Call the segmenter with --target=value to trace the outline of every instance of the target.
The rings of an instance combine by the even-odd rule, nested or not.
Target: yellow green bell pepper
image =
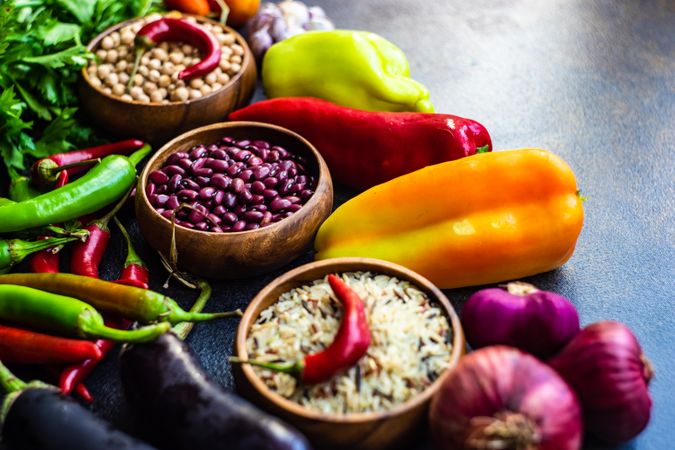
[[[433,112],[433,106],[429,99],[429,92],[426,87],[409,77],[409,63],[403,51],[381,36],[370,32],[343,30],[313,31],[294,36],[273,45],[266,54],[263,61],[262,78],[266,95],[270,98],[285,97],[315,97],[324,99],[343,106],[370,111],[406,111]]]

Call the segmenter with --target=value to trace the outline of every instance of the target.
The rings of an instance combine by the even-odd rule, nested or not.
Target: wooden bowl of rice
[[[337,274],[364,299],[372,338],[368,352],[356,366],[327,383],[302,387],[293,377],[244,364],[233,367],[238,390],[247,398],[293,425],[306,435],[316,449],[359,449],[408,448],[425,420],[430,400],[465,351],[465,342],[459,319],[446,296],[428,280],[406,268],[389,262],[366,258],[337,258],[313,262],[291,270],[271,282],[259,292],[249,305],[239,325],[236,340],[236,353],[241,359],[276,360],[293,360],[321,350],[332,341],[341,319],[341,309],[324,278],[330,273]]]

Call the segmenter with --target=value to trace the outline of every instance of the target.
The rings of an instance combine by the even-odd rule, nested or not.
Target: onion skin
[[[563,348],[580,330],[579,317],[576,309],[570,301],[557,293],[539,290],[530,284],[519,282],[513,282],[506,285],[506,289],[498,288],[483,289],[473,294],[462,308],[461,321],[469,344],[475,349],[491,345],[506,345],[515,347],[541,358],[550,357]]]
[[[601,321],[586,327],[557,355],[548,362],[574,388],[582,405],[586,427],[589,433],[604,441],[615,444],[629,440],[638,435],[649,423],[652,401],[648,388],[648,384],[653,375],[652,369],[645,357],[637,339],[626,325],[612,321]]]
[[[514,348],[503,346],[493,346],[478,350],[461,359],[457,367],[445,380],[439,391],[432,400],[430,412],[430,422],[436,449],[442,450],[461,449],[550,450],[576,450],[581,447],[583,428],[580,406],[575,394],[556,372],[534,357]],[[513,427],[508,423],[517,423],[520,427]]]

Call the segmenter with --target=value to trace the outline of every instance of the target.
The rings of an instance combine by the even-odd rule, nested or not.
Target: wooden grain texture
[[[170,155],[179,151],[187,151],[199,144],[211,145],[227,135],[238,139],[265,140],[274,145],[279,145],[294,153],[305,157],[308,161],[308,170],[317,177],[317,186],[314,194],[301,209],[289,217],[265,227],[250,231],[216,233],[199,231],[176,226],[176,241],[179,267],[200,276],[223,279],[246,278],[266,273],[285,265],[307,250],[311,243],[318,228],[331,212],[333,199],[332,181],[324,160],[310,143],[297,134],[278,126],[251,122],[227,122],[205,126],[180,135],[162,147],[148,162],[140,176],[136,198],[136,213],[142,234],[153,248],[168,257],[171,243],[171,222],[157,212],[150,204],[146,194],[147,181],[149,173],[161,167]]]
[[[283,293],[321,278],[329,274],[356,271],[368,271],[379,274],[384,274],[408,281],[427,294],[432,303],[439,305],[446,315],[453,333],[452,346],[448,369],[425,390],[405,403],[385,412],[339,415],[314,412],[272,391],[255,373],[250,365],[233,366],[239,391],[258,405],[283,418],[303,432],[317,449],[337,449],[374,450],[408,445],[426,416],[430,400],[465,350],[465,340],[459,319],[447,297],[429,281],[418,274],[402,266],[385,261],[367,258],[336,258],[309,263],[289,271],[267,284],[253,299],[246,310],[237,330],[236,341],[236,354],[244,360],[248,359],[246,341],[249,331],[263,310],[278,300]]]
[[[157,144],[161,144],[181,133],[201,126],[225,120],[229,113],[248,104],[255,89],[257,77],[256,65],[252,53],[243,37],[233,29],[211,20],[201,18],[206,21],[222,26],[230,33],[235,34],[236,42],[244,48],[241,69],[224,87],[196,100],[188,100],[184,102],[172,102],[165,104],[134,101],[129,102],[105,93],[91,85],[86,67],[82,71],[79,86],[80,102],[84,112],[101,132],[117,138],[138,138]],[[113,26],[96,37],[88,46],[89,50],[94,50],[105,36],[131,23],[133,19]]]

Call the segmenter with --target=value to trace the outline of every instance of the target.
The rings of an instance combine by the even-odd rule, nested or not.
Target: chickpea
[[[162,65],[161,72],[161,73],[166,75],[169,76],[175,71],[175,66],[172,62],[168,61],[167,61]]]
[[[97,72],[97,66],[94,64],[90,64],[87,68],[87,72],[91,75],[96,74]]]
[[[130,45],[133,44],[134,39],[135,35],[133,31],[130,28],[126,27],[122,30],[121,37],[121,43],[126,45]]]
[[[125,94],[120,97],[120,98],[125,101],[129,101],[129,102],[133,101],[133,99],[129,94]]]
[[[112,87],[116,85],[119,81],[117,73],[113,72],[106,77],[105,81],[106,85],[112,88]]]
[[[154,58],[152,59],[151,59],[148,65],[149,68],[157,70],[160,69],[162,64],[160,60],[155,58]]]
[[[168,93],[167,89],[163,88],[160,88],[156,91],[159,92],[161,94],[162,98],[166,98],[168,94]]]
[[[144,95],[143,89],[139,86],[135,86],[131,88],[129,93],[133,99],[139,100],[140,96]]]
[[[121,60],[120,62],[119,60],[115,66],[116,71],[119,72],[124,73],[128,66],[128,62],[125,60]]]
[[[150,94],[157,91],[157,86],[155,83],[148,81],[144,83],[143,88],[144,92],[148,94]]]
[[[190,99],[198,99],[202,97],[202,95],[201,91],[194,89],[190,91]]]
[[[96,76],[92,76],[91,78],[90,76],[90,84],[95,88],[100,89],[102,85],[102,84],[101,80],[97,77]]]
[[[106,60],[107,55],[107,51],[102,49],[100,49],[96,51],[96,55],[99,60],[104,61]]]
[[[196,78],[191,80],[190,80],[189,84],[191,88],[195,89],[199,89],[204,85],[204,81],[200,78]]]
[[[106,50],[112,49],[115,46],[113,38],[109,35],[103,38],[101,42],[101,47]]]
[[[234,44],[230,46],[234,54],[237,55],[241,56],[244,55],[244,51],[243,47],[238,44]]]
[[[154,48],[152,52],[153,57],[161,62],[166,60],[168,56],[168,54],[165,49],[159,48]]]
[[[221,45],[225,46],[229,46],[235,43],[235,37],[234,35],[230,33],[226,33],[217,37],[221,44]]]
[[[184,55],[178,52],[171,52],[173,53],[169,54],[169,59],[172,63],[176,64],[180,64],[183,60],[184,59]]]
[[[221,49],[222,58],[227,59],[233,54],[233,52],[231,48],[227,46],[223,46]]]
[[[150,94],[150,99],[152,103],[160,103],[166,97],[159,91],[155,91]]]
[[[142,65],[138,68],[138,73],[142,75],[143,77],[147,77],[149,72],[148,66]]]
[[[119,73],[118,77],[120,83],[126,86],[127,82],[128,83],[130,75],[125,72],[121,72],[123,73]]]
[[[122,84],[117,84],[112,87],[112,93],[118,97],[124,95],[126,90],[125,86]]]
[[[238,64],[232,64],[229,72],[232,74],[236,74],[237,73],[241,70],[241,66]]]
[[[213,71],[206,75],[206,76],[204,80],[209,85],[213,85],[217,80],[217,74]]]
[[[192,53],[194,49],[191,45],[185,44],[181,46],[181,49],[183,54],[187,55],[192,54]]]
[[[150,56],[146,53],[141,58],[141,64],[142,66],[146,66],[149,64],[150,60]]]
[[[169,86],[171,83],[171,79],[168,75],[164,74],[161,74],[158,81],[158,85],[163,88]]]
[[[107,58],[106,57],[107,62],[112,63],[116,63],[118,59],[118,54],[117,50],[113,49],[112,49],[108,51]]]
[[[200,90],[202,95],[205,96],[211,93],[212,92],[212,88],[209,85],[205,84],[200,88]]]
[[[146,103],[150,103],[150,97],[148,95],[142,94],[138,99],[138,101]]]
[[[216,82],[211,85],[211,89],[213,93],[214,92],[219,90],[224,86],[219,83]]]
[[[170,43],[165,41],[160,43],[157,48],[164,50],[166,52],[168,51],[170,47]]]
[[[134,75],[133,84],[140,87],[143,84],[144,80],[143,76],[139,74]]]
[[[116,32],[111,33],[111,35],[110,35],[113,41],[114,45],[114,47],[118,47],[120,45],[121,39],[120,33],[116,31]]]
[[[110,95],[112,94],[112,92],[111,88],[107,87],[104,87],[102,90],[105,94]]]
[[[230,71],[231,67],[231,63],[225,59],[221,59],[220,65],[219,66],[222,71],[226,72]]]
[[[222,73],[217,76],[217,83],[223,85],[227,84],[230,80],[230,78],[228,74]]]
[[[196,24],[197,22],[197,20],[193,17],[189,17],[185,18],[185,20],[193,24]]]
[[[151,70],[150,70],[148,75],[148,79],[153,82],[156,83],[159,81],[161,75],[160,74],[158,70],[154,69],[153,69]]]
[[[183,87],[180,87],[175,90],[171,96],[171,100],[174,101],[185,101],[189,98],[190,94],[190,93],[187,88]]]
[[[189,57],[184,57],[182,61],[182,64],[186,67],[187,67],[193,64],[193,58]]]
[[[118,48],[118,58],[121,59],[127,58],[129,55],[128,47],[124,46],[122,46]]]
[[[242,57],[238,55],[234,55],[230,57],[230,62],[233,64],[241,64],[242,62]]]
[[[98,66],[97,74],[99,78],[104,79],[112,72],[112,68],[109,64],[103,64]]]

